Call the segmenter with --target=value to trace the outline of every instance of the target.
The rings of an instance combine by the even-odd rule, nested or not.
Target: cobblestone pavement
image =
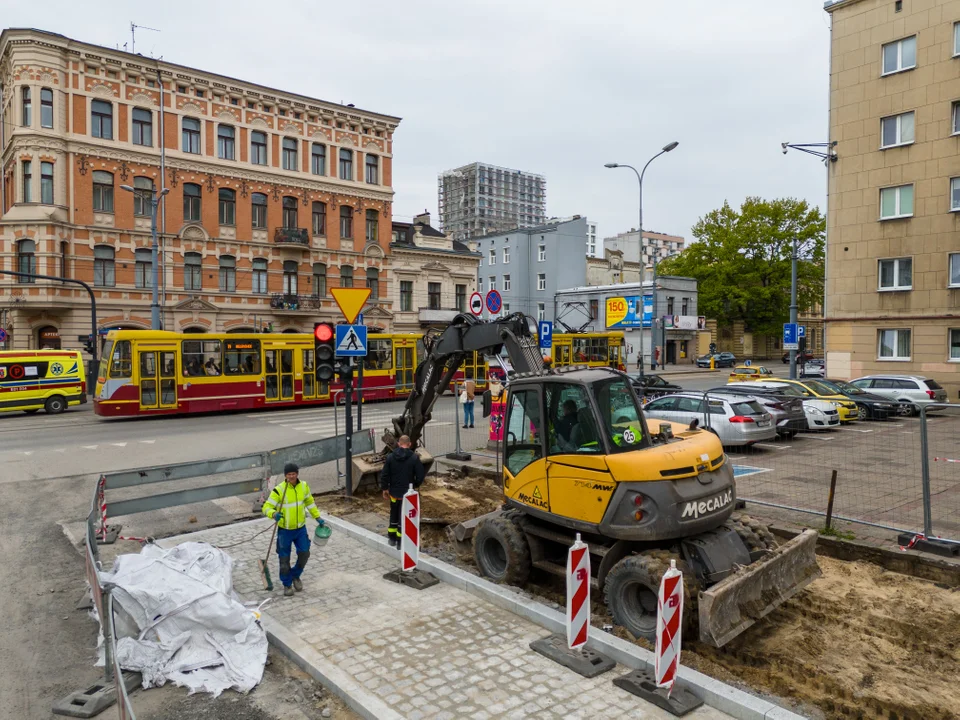
[[[275,599],[263,609],[268,616],[298,636],[382,702],[410,720],[517,718],[666,718],[673,716],[612,685],[612,679],[628,672],[622,665],[595,679],[585,679],[530,650],[529,643],[550,633],[533,623],[444,583],[420,592],[390,583],[381,577],[397,564],[387,555],[335,531],[325,548],[314,547],[304,575],[304,591],[291,598],[283,597],[278,581],[274,593],[263,591],[255,560],[264,556],[269,533],[242,543],[270,525],[264,519],[162,540],[165,547],[189,540],[207,542],[220,546],[243,543],[226,549],[235,558],[234,587],[245,601],[260,601],[272,595]],[[730,717],[706,706],[687,717],[703,720]],[[278,571],[275,553],[271,552],[271,574],[276,580]]]

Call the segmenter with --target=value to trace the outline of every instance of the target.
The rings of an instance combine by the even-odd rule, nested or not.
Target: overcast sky
[[[137,51],[170,61],[332,101],[403,117],[394,142],[394,217],[404,220],[425,209],[437,216],[437,173],[478,160],[543,174],[547,179],[547,213],[552,216],[583,215],[598,222],[601,238],[637,226],[637,181],[631,170],[603,168],[606,161],[642,165],[665,144],[676,139],[680,147],[653,163],[645,176],[645,229],[687,236],[698,217],[728,200],[737,206],[747,195],[800,197],[824,208],[825,170],[817,158],[793,152],[783,157],[780,142],[825,142],[827,130],[829,24],[821,0],[670,0],[366,0],[362,2],[186,2],[138,3],[104,0],[49,0],[42,6],[10,2],[2,14],[3,25],[36,27],[112,48],[130,41],[129,21],[162,31],[137,30]]]

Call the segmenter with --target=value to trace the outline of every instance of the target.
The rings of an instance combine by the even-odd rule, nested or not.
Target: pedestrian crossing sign
[[[362,325],[336,325],[335,348],[335,355],[338,357],[363,357],[367,355],[367,327]]]

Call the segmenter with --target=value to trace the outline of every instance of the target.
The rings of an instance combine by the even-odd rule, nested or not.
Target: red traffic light
[[[322,323],[315,326],[314,334],[316,341],[325,343],[330,341],[334,335],[334,330],[332,325],[324,323]]]

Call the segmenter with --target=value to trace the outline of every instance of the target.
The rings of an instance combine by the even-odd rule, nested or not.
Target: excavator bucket
[[[815,553],[817,531],[808,529],[762,558],[739,570],[699,595],[699,624],[701,641],[716,647],[721,647],[756,622],[770,613],[821,575]]]
[[[370,453],[361,455],[353,456],[352,463],[353,473],[352,477],[354,490],[359,491],[378,488],[381,473],[383,466],[383,457],[378,453]],[[416,452],[424,466],[428,473],[435,459],[424,448],[418,448]]]

